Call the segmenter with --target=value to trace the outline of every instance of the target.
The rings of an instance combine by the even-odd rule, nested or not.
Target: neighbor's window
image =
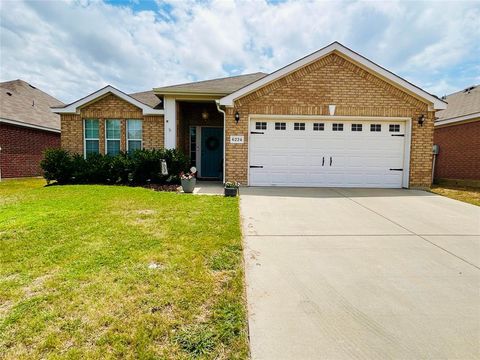
[[[275,130],[286,130],[286,123],[284,122],[276,122],[275,125]]]
[[[98,119],[84,119],[84,127],[85,149],[85,156],[88,156],[90,154],[99,154],[99,123]]]
[[[130,153],[134,151],[142,148],[142,120],[137,120],[131,119],[127,121],[127,149]]]
[[[265,122],[256,122],[256,130],[266,130],[267,128],[267,123]]]
[[[305,123],[294,123],[294,130],[300,131],[304,131],[305,129]]]
[[[389,132],[400,132],[400,125],[398,124],[389,124]]]
[[[313,131],[324,131],[324,123],[314,123],[313,126]]]
[[[381,124],[371,124],[370,127],[370,131],[373,132],[381,132]]]
[[[352,124],[351,127],[351,131],[353,132],[357,132],[362,131],[362,124]]]
[[[343,131],[343,124],[341,123],[333,123],[332,126],[332,130],[335,131]]]
[[[120,127],[120,120],[108,119],[106,122],[106,154],[114,156],[120,152],[120,140],[121,134]]]

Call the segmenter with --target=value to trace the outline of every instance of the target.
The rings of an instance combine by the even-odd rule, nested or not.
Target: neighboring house
[[[259,73],[213,80],[156,88],[147,93],[160,99],[158,104],[151,104],[134,94],[129,95],[109,86],[62,108],[53,109],[62,117],[62,148],[85,154],[90,152],[115,153],[141,147],[146,148],[164,147],[181,149],[189,155],[201,178],[237,181],[244,185],[257,186],[298,186],[422,188],[431,186],[434,111],[446,108],[446,103],[340,44],[336,42],[270,74]]]
[[[45,148],[60,147],[60,116],[51,112],[51,107],[64,105],[60,101],[22,80],[16,80],[0,83],[0,174],[1,178],[36,176],[41,175],[40,163]]]
[[[435,123],[434,138],[434,143],[439,146],[439,153],[436,158],[435,171],[435,179],[480,180],[480,86],[473,86],[463,90],[452,94],[445,97],[448,104],[448,108],[437,113],[437,119]]]

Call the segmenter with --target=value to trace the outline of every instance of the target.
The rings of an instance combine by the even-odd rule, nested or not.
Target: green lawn
[[[39,179],[1,181],[0,186],[0,358],[12,359],[35,358],[117,358],[126,359],[248,358],[244,281],[238,203],[237,198],[230,198],[154,192],[143,188],[104,186],[44,186],[44,181]]]
[[[431,192],[454,199],[465,202],[475,205],[480,206],[480,188],[469,187],[465,187],[449,185],[439,185],[431,187]]]

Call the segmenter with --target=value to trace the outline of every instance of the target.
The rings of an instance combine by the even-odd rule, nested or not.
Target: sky
[[[441,96],[480,83],[480,1],[327,1],[253,0],[249,1],[207,0],[200,1],[182,0],[112,0],[44,1],[0,0],[0,82],[20,78],[67,103],[74,101],[110,84],[128,93],[150,90],[154,87],[261,71],[272,72],[333,42],[337,41],[431,93]]]

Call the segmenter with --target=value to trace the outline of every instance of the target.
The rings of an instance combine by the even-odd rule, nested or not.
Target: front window
[[[120,126],[120,120],[108,119],[106,122],[106,154],[114,156],[120,153],[120,139],[121,135]]]
[[[136,150],[140,150],[142,147],[142,120],[134,120],[130,119],[132,120],[127,120],[127,151],[130,153]]]
[[[99,154],[99,123],[98,119],[84,119],[84,128],[85,150],[85,156],[92,154]]]

